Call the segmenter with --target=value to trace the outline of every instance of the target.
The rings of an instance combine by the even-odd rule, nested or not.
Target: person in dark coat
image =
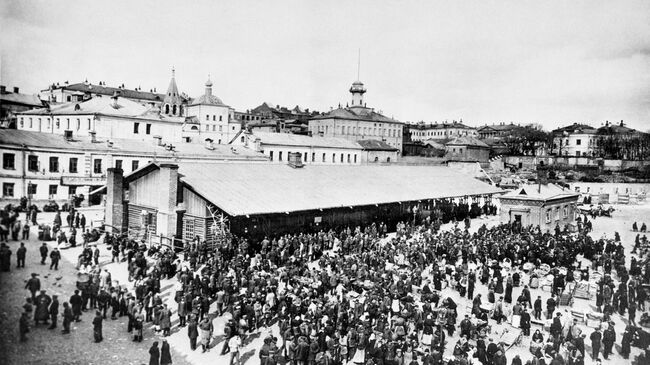
[[[49,307],[49,315],[52,322],[48,329],[55,329],[57,326],[57,322],[59,307],[58,297],[57,295],[53,295],[52,297],[52,301]]]
[[[529,336],[530,334],[530,326],[531,328],[530,319],[531,321],[530,314],[525,310],[527,309],[523,309],[520,320],[520,328],[521,328],[524,335],[525,336]]]
[[[19,321],[19,325],[20,341],[23,342],[27,341],[27,339],[26,335],[29,331],[29,323],[28,314],[27,312],[23,312]]]
[[[56,246],[50,254],[50,257],[51,261],[50,270],[54,267],[55,270],[58,270],[58,265],[61,258],[61,255],[57,247],[56,249]]]
[[[36,325],[40,322],[43,322],[48,325],[49,315],[49,307],[52,301],[52,299],[47,295],[45,290],[41,290],[41,294],[36,297],[36,303],[35,301],[36,308],[34,314],[34,319]]]
[[[74,320],[78,322],[80,321],[79,317],[81,316],[82,308],[82,299],[80,295],[79,294],[79,290],[75,290],[73,295],[72,295],[70,299],[71,311],[73,315]]]
[[[594,361],[598,359],[598,355],[600,350],[602,337],[602,333],[600,332],[600,328],[596,328],[596,330],[595,331],[591,333],[590,337],[592,348],[592,358]]]
[[[26,251],[27,251],[23,242],[21,242],[20,246],[17,251],[17,268],[24,268],[25,266]]]
[[[556,338],[562,334],[562,324],[560,318],[562,314],[558,312],[551,325],[550,330],[551,335]]]
[[[197,345],[198,331],[197,322],[193,315],[191,315],[189,320],[188,323],[188,336],[190,340],[190,346],[192,351],[196,350]]]
[[[172,360],[171,356],[170,347],[167,341],[163,339],[161,348],[160,357],[160,365],[170,365],[172,364]]]
[[[42,245],[39,249],[41,256],[41,264],[44,265],[47,257],[48,251],[49,251],[46,243],[44,241]]]
[[[158,347],[158,342],[154,341],[149,351],[150,356],[149,365],[160,365],[160,350]]]
[[[633,333],[633,331],[630,325],[628,325],[622,337],[621,348],[621,354],[624,359],[628,359],[631,351],[631,344]]]
[[[63,305],[64,310],[63,311],[63,329],[61,333],[66,334],[70,333],[70,323],[72,322],[73,318],[72,310],[67,302],[64,302]]]
[[[30,291],[31,295],[32,302],[36,303],[36,293],[41,290],[40,289],[41,287],[40,280],[37,276],[39,275],[35,273],[30,274],[32,277],[28,280],[26,284],[25,289],[27,289]]]
[[[603,353],[603,357],[608,360],[608,356],[612,353],[612,349],[614,342],[615,344],[616,335],[613,327],[610,323],[610,326],[604,332],[602,341],[604,346]]]
[[[94,340],[97,344],[103,340],[102,330],[103,324],[103,319],[101,313],[97,310],[96,313],[94,320],[93,318],[93,328]]]

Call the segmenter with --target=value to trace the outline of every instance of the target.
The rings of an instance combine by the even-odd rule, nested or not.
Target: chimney
[[[256,137],[254,141],[254,150],[257,152],[262,152],[261,143],[261,139],[258,137]]]
[[[205,148],[209,150],[214,150],[213,141],[211,138],[206,138],[205,141]]]
[[[96,134],[96,132],[94,131],[90,131],[89,134],[91,139],[91,143],[97,143]]]
[[[6,93],[6,86],[4,85],[0,85],[0,94],[2,94]]]
[[[117,108],[119,107],[118,100],[118,94],[116,91],[111,98],[111,105],[113,108]]]
[[[108,168],[107,171],[106,196],[105,215],[105,223],[108,229],[110,229],[117,233],[121,233],[124,229],[124,204],[123,193],[124,189],[123,184],[123,171],[118,168]]]
[[[176,210],[178,198],[178,191],[179,187],[178,180],[178,165],[167,163],[159,164],[160,170],[158,183],[160,188],[159,200],[157,204],[158,211],[157,218],[157,229],[159,234],[171,238],[177,234],[177,230],[178,214]]]
[[[14,86],[13,89],[13,93],[19,93],[19,87]]]
[[[154,140],[154,145],[157,146],[161,146],[163,145],[162,141],[162,137],[159,135],[155,135],[153,136]]]
[[[624,126],[624,121],[622,120],[621,119],[620,124],[621,127]]]

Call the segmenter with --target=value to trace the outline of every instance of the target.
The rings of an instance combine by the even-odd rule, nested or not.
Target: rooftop
[[[385,142],[380,140],[368,139],[364,139],[356,141],[364,150],[387,151],[397,151],[398,149]]]
[[[83,151],[91,151],[99,153],[130,153],[142,155],[164,157],[193,157],[211,159],[232,159],[237,160],[246,159],[266,160],[267,158],[261,154],[244,148],[233,148],[229,145],[213,145],[213,149],[207,149],[203,144],[193,143],[181,143],[173,145],[175,151],[171,151],[165,145],[161,146],[156,145],[154,140],[149,142],[127,139],[110,139],[111,145],[107,139],[98,137],[95,143],[88,137],[76,136],[71,140],[67,140],[61,135],[20,130],[0,129],[0,145],[22,147],[23,145],[30,149],[49,149]]]
[[[449,123],[446,122],[442,123],[435,123],[431,124],[419,123],[411,126],[412,129],[421,130],[425,130],[446,129],[450,128],[469,129],[473,129],[475,128],[466,125],[461,122],[455,122]]]
[[[555,184],[528,184],[507,193],[499,198],[506,199],[537,200],[541,200],[546,201],[572,197],[578,198],[579,194],[571,191],[571,190],[563,188]]]
[[[43,106],[42,102],[37,95],[26,94],[18,93],[0,93],[0,101],[4,103],[20,104],[30,106]]]
[[[476,138],[468,136],[461,136],[463,137],[458,137],[446,143],[446,145],[455,145],[470,146],[482,148],[490,148],[487,144]]]
[[[18,114],[29,115],[103,115],[120,117],[137,118],[166,121],[180,123],[185,119],[181,117],[172,117],[161,115],[159,107],[146,105],[140,103],[123,97],[118,97],[115,102],[115,98],[98,97],[94,97],[81,102],[73,102],[61,104],[56,104],[49,107],[42,108],[26,111]]]
[[[343,138],[314,136],[314,137],[289,133],[271,133],[255,131],[251,133],[251,139],[259,138],[262,144],[292,146],[340,148],[357,149],[361,149],[361,146],[353,141],[348,140]]]
[[[146,100],[154,102],[160,102],[164,99],[165,95],[152,92],[148,92],[139,90],[132,90],[123,88],[92,84],[90,83],[84,82],[82,83],[78,83],[60,86],[52,85],[51,89],[59,89],[104,95],[111,96],[115,94],[116,92],[127,98]],[[47,91],[47,89],[41,91]]]
[[[374,109],[363,107],[356,107],[352,108],[348,107],[349,108],[338,108],[313,118],[314,120],[329,119],[357,120],[375,122],[396,123],[403,124],[402,122],[385,116],[374,111]]]
[[[502,190],[449,168],[438,166],[322,166],[311,165],[300,169],[294,169],[286,165],[266,164],[216,164],[207,170],[203,164],[183,162],[178,164],[181,181],[202,197],[232,216],[283,213],[404,202],[432,199],[501,193]],[[373,188],[367,189],[370,184]]]

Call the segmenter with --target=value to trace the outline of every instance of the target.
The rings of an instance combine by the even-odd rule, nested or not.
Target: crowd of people
[[[285,235],[252,242],[235,237],[217,244],[196,239],[178,252],[169,247],[148,246],[125,235],[105,235],[104,246],[111,251],[112,261],[122,262],[128,267],[130,283],[116,283],[98,261],[99,251],[85,240],[77,265],[80,275],[77,289],[63,305],[63,333],[88,310],[94,312],[93,327],[94,340],[101,343],[103,320],[128,317],[126,330],[134,341],[141,342],[149,325],[164,339],[174,329],[187,328],[190,350],[211,351],[216,335],[224,335],[219,354],[229,354],[231,364],[240,362],[240,349],[256,330],[269,334],[257,353],[263,365],[272,365],[283,359],[292,365],[315,364],[479,364],[488,365],[523,364],[582,365],[588,359],[608,359],[617,340],[621,343],[620,355],[628,359],[632,344],[645,349],[650,344],[643,329],[650,324],[646,309],[650,270],[646,237],[637,236],[633,257],[627,257],[618,233],[614,238],[593,239],[589,234],[593,223],[585,216],[578,219],[577,233],[557,228],[553,233],[514,224],[483,226],[471,234],[469,219],[450,230],[440,230],[440,222],[426,218],[417,226],[405,221],[397,224],[393,235],[381,221],[364,227]],[[42,290],[36,274],[25,285],[29,293],[20,322],[21,341],[26,339],[31,313],[35,324],[50,323],[55,329],[60,310],[58,299]],[[579,282],[595,283],[594,307],[598,324],[589,334],[565,304]],[[171,364],[169,346],[164,340],[160,349],[157,341],[149,350],[151,364]],[[161,298],[161,280],[178,280],[173,306]],[[507,358],[507,350],[524,342],[530,344],[526,354]],[[228,317],[223,334],[215,334],[213,319],[224,315]],[[617,334],[613,321],[627,315],[625,332]],[[69,219],[68,230],[75,229],[76,219]],[[277,325],[279,336],[268,328]],[[586,354],[587,337],[592,351]],[[57,268],[51,255],[51,268]]]

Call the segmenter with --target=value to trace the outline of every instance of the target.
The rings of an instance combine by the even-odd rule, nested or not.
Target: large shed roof
[[[208,167],[204,164],[185,162],[179,164],[179,172],[182,181],[202,197],[232,216],[281,213],[412,201],[500,193],[502,190],[447,167],[427,166],[311,166],[295,169],[286,165],[268,164],[215,164]]]

